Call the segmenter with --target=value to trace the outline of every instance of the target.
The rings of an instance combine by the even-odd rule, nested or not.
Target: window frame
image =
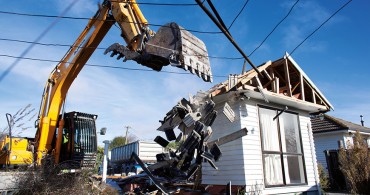
[[[263,138],[263,132],[261,122],[260,113],[260,109],[267,109],[275,111],[277,116],[277,114],[282,110],[277,108],[258,104],[257,106],[258,108],[258,119],[260,131],[261,147],[262,155],[263,169],[263,173],[264,183],[266,188],[278,187],[291,186],[297,186],[306,185],[308,184],[307,177],[307,173],[306,169],[304,151],[302,138],[300,124],[299,115],[300,117],[299,113],[290,111],[285,111],[283,112],[288,113],[296,115],[297,119],[298,130],[300,145],[301,153],[283,152],[282,144],[281,131],[280,121],[280,117],[276,118],[277,122],[276,122],[278,134],[279,150],[280,151],[265,151],[264,149]],[[297,156],[302,158],[302,162],[304,178],[304,182],[303,183],[299,183],[287,184],[285,171],[284,156]],[[269,155],[267,154],[279,155],[280,157],[281,168],[283,179],[283,184],[279,184],[275,185],[267,184],[266,180],[265,167],[265,162],[264,155]]]

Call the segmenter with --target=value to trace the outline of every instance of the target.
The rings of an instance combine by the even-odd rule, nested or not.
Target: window
[[[268,187],[290,185],[305,184],[306,182],[304,163],[299,124],[298,119],[298,115],[290,112],[284,112],[273,121],[274,117],[278,115],[279,110],[265,107],[259,107],[259,114],[261,133],[262,151],[263,155],[264,173],[265,185]]]

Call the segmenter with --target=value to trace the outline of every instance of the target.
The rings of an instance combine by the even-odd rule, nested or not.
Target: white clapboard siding
[[[244,170],[247,174],[245,175],[246,183],[246,192],[256,193],[257,192],[262,192],[264,187],[263,172],[262,152],[261,147],[261,143],[258,113],[256,103],[252,101],[243,101],[239,107],[240,111],[240,116],[241,126],[247,128],[248,131],[248,135],[243,137],[243,143],[244,161],[245,167],[244,165]]]
[[[242,147],[242,139],[238,139],[220,146],[222,152],[222,156],[220,160],[215,163],[219,170],[215,170],[207,163],[203,163],[202,176],[202,183],[205,184],[226,185],[231,180],[233,185],[245,185],[245,179],[244,164],[243,159],[244,159]],[[241,128],[239,116],[239,108],[235,104],[228,102],[231,107],[235,113],[236,117],[233,123],[229,121],[223,113],[222,110],[224,103],[221,103],[216,106],[216,109],[219,113],[212,127],[213,132],[212,137],[208,140],[210,141],[214,140],[240,130]]]
[[[318,173],[316,163],[316,159],[315,148],[313,140],[312,131],[310,127],[310,119],[308,114],[300,113],[299,118],[300,122],[300,126],[302,139],[303,153],[305,160],[306,174],[307,178],[307,182],[309,186],[315,186],[318,181]]]
[[[343,140],[343,134],[341,133],[335,133],[331,134],[315,134],[314,137],[314,141],[316,149],[317,161],[319,163],[327,170],[327,165],[326,158],[324,152],[326,150],[334,150],[338,149],[338,140]]]
[[[223,115],[222,110],[224,103],[218,103],[216,109],[219,113],[217,118],[212,127],[213,134],[209,141],[211,141],[239,130],[243,128],[247,128],[248,134],[241,138],[220,146],[222,153],[221,160],[215,163],[219,170],[215,170],[207,163],[203,163],[202,180],[202,184],[225,185],[231,180],[232,185],[240,185],[245,186],[246,194],[251,194],[255,193],[262,194],[291,193],[298,193],[306,191],[313,191],[317,190],[316,183],[318,180],[315,149],[313,141],[312,132],[310,128],[310,122],[309,113],[295,110],[299,115],[299,121],[301,133],[306,176],[307,178],[307,185],[293,186],[289,186],[274,188],[265,188],[264,183],[264,179],[260,132],[258,112],[258,106],[259,101],[248,100],[238,101],[232,103],[228,102],[235,113],[235,121],[232,123]]]

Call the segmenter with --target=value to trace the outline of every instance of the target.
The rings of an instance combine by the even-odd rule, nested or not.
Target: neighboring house
[[[349,144],[353,144],[353,138],[356,131],[359,131],[362,136],[370,146],[370,128],[359,125],[354,123],[330,116],[325,114],[322,119],[317,117],[311,119],[313,135],[314,137],[314,141],[316,148],[317,159],[318,163],[322,164],[324,168],[328,171],[327,163],[326,158],[324,151],[337,150],[341,147],[347,149]]]
[[[206,92],[199,92],[203,95],[205,94],[216,103],[215,109],[219,112],[212,126],[213,134],[209,141],[213,141],[244,128],[248,129],[248,135],[220,146],[222,153],[221,159],[215,163],[218,169],[214,169],[207,163],[203,163],[202,174],[202,185],[208,185],[207,189],[216,195],[224,192],[226,184],[231,181],[233,195],[237,190],[241,190],[248,194],[319,194],[319,181],[316,160],[315,148],[311,128],[310,115],[328,111],[332,108],[331,104],[291,57],[287,54],[282,58],[273,62],[270,61],[258,67],[263,76],[252,70],[240,75],[230,75],[229,80],[215,86]]]

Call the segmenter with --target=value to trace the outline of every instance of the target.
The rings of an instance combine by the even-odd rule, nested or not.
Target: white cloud
[[[287,20],[288,25],[284,27],[283,33],[284,33],[282,40],[284,47],[290,50],[294,49],[297,45],[303,41],[306,37],[329,17],[329,12],[323,7],[317,3],[312,1],[300,1],[293,10],[290,17]],[[312,41],[312,37],[304,43],[299,50],[313,51],[318,52],[326,50],[326,41]],[[290,9],[291,5],[283,4],[282,6],[286,8],[286,9]]]
[[[98,11],[98,3],[102,3],[98,0],[57,0],[56,3],[57,6],[61,13],[63,11],[69,6],[73,3],[75,2],[75,3],[71,9],[69,10],[67,15],[80,16],[82,16],[88,13],[90,14],[96,12],[97,9]]]

